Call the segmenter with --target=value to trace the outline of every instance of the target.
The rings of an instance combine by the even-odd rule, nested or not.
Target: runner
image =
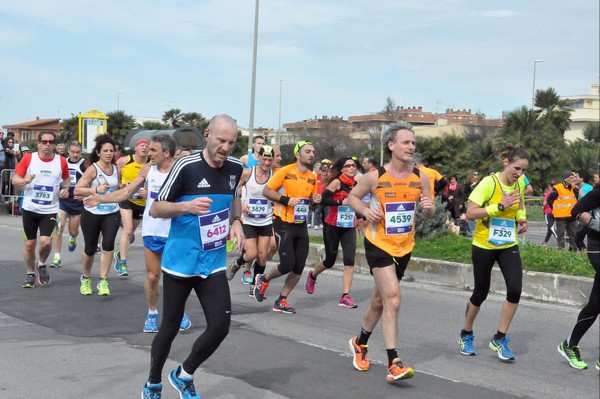
[[[238,187],[238,191],[242,200],[242,220],[245,239],[244,250],[240,256],[235,258],[227,269],[227,280],[232,280],[235,274],[243,264],[253,262],[254,277],[250,269],[245,269],[242,275],[242,283],[251,285],[256,275],[264,273],[268,258],[271,239],[273,235],[273,210],[272,203],[263,194],[263,189],[273,173],[272,168],[274,152],[273,148],[265,145],[261,147],[258,153],[260,162],[256,166],[244,169]]]
[[[162,387],[162,370],[180,326],[186,301],[192,290],[196,293],[206,318],[206,330],[196,339],[187,358],[169,374],[169,382],[178,391],[180,398],[192,399],[199,398],[193,383],[193,374],[201,364],[211,356],[228,334],[231,315],[231,300],[228,282],[225,275],[226,263],[226,242],[228,237],[233,241],[238,240],[235,249],[239,250],[243,245],[244,238],[240,221],[241,205],[239,198],[233,197],[243,169],[238,159],[229,156],[235,144],[238,130],[236,122],[229,115],[219,115],[212,118],[204,134],[206,145],[201,152],[179,159],[170,172],[150,210],[151,216],[159,218],[172,218],[171,227],[162,258],[163,284],[163,319],[159,330],[152,343],[149,379],[142,391],[142,398],[149,399],[160,398]]]
[[[579,200],[572,210],[572,216],[576,218],[581,223],[588,227],[588,240],[587,255],[589,260],[595,271],[594,281],[590,294],[588,295],[589,301],[580,312],[576,322],[569,337],[559,344],[558,351],[562,356],[568,360],[571,367],[578,369],[586,369],[588,366],[581,358],[579,350],[579,342],[594,323],[600,313],[600,202],[600,189],[596,187],[586,195]],[[600,371],[600,358],[596,364],[596,369]]]
[[[159,294],[160,266],[163,252],[170,228],[171,223],[170,219],[155,218],[149,215],[149,210],[173,165],[175,160],[172,155],[175,151],[175,140],[168,134],[154,134],[151,139],[149,147],[149,157],[152,162],[144,165],[133,182],[118,190],[104,196],[94,195],[84,198],[84,204],[89,207],[107,203],[114,203],[126,200],[146,184],[146,208],[143,215],[142,234],[144,245],[144,255],[146,267],[146,277],[144,287],[148,308],[148,313],[144,325],[143,332],[155,334],[158,330],[158,312],[157,308]],[[188,330],[191,326],[191,322],[185,312],[180,325],[180,330]]]
[[[273,307],[273,311],[292,314],[297,311],[288,304],[287,298],[300,279],[304,268],[309,249],[308,231],[306,226],[311,199],[313,204],[318,204],[321,200],[321,196],[316,193],[316,175],[309,169],[314,160],[314,147],[310,141],[299,141],[294,148],[296,162],[283,167],[273,175],[264,188],[263,195],[275,203],[273,225],[279,254],[280,264],[276,267],[271,268],[269,273],[257,275],[255,279],[254,296],[257,301],[262,302],[270,281],[283,275],[287,275],[284,286]]]
[[[358,162],[351,157],[343,156],[332,165],[329,176],[326,182],[328,183],[322,197],[321,204],[330,207],[330,211],[325,221],[323,233],[326,259],[318,262],[313,270],[308,272],[305,287],[308,294],[314,293],[318,275],[334,266],[338,253],[338,248],[341,242],[343,253],[344,270],[343,275],[343,293],[339,300],[339,306],[349,308],[358,308],[349,294],[352,285],[354,270],[354,264],[356,248],[356,216],[354,212],[348,205],[348,194],[356,184],[355,179],[359,166]]]
[[[435,213],[435,206],[432,201],[427,177],[417,169],[411,160],[415,150],[416,137],[411,125],[401,121],[387,129],[383,137],[386,151],[392,160],[376,170],[365,174],[350,193],[349,204],[354,211],[365,216],[369,223],[365,232],[365,255],[375,282],[370,302],[365,313],[360,334],[350,339],[349,346],[353,355],[353,366],[360,371],[367,371],[370,366],[367,356],[369,338],[380,319],[388,361],[387,382],[410,378],[415,374],[413,368],[404,365],[397,352],[398,323],[397,319],[401,300],[400,282],[408,265],[414,245],[414,238],[416,207],[418,202],[423,210],[424,216],[429,217]],[[362,200],[369,191],[371,195],[370,207],[366,208]]]
[[[81,213],[84,208],[82,201],[78,198],[74,198],[74,190],[77,183],[85,171],[84,159],[82,157],[82,148],[80,142],[74,141],[69,144],[69,146],[67,162],[70,176],[70,184],[68,198],[58,200],[60,209],[59,216],[59,232],[53,236],[54,258],[49,267],[57,268],[61,267],[61,256],[62,238],[67,218],[69,219],[69,225],[68,229],[69,233],[68,246],[69,253],[75,251],[77,243],[76,239],[78,235],[79,231]]]
[[[119,203],[120,207],[121,220],[123,228],[120,240],[119,250],[114,252],[115,263],[114,268],[120,277],[125,277],[129,275],[126,262],[129,245],[135,241],[135,232],[141,221],[144,213],[146,192],[143,188],[133,194],[130,198]],[[126,157],[120,158],[117,163],[121,176],[121,187],[132,183],[147,160],[149,141],[142,139],[136,142],[134,153]]]
[[[37,280],[40,285],[47,285],[51,283],[51,278],[47,271],[46,262],[52,248],[52,236],[57,226],[57,219],[59,208],[59,198],[67,198],[69,191],[70,179],[66,159],[54,154],[56,143],[56,137],[54,133],[46,132],[40,134],[38,138],[38,151],[33,153],[26,153],[16,167],[12,181],[13,185],[17,187],[24,187],[22,210],[22,221],[25,241],[23,255],[27,270],[27,277],[21,287],[26,288],[34,288],[36,280],[36,255],[37,235],[39,230],[39,243],[37,268],[38,272]]]
[[[244,166],[244,168],[249,168],[258,165],[259,159],[259,151],[261,147],[265,144],[265,140],[264,136],[258,135],[253,136],[252,147],[251,152],[242,156],[240,160]]]
[[[528,167],[528,153],[521,149],[512,148],[502,155],[503,171],[484,177],[469,197],[467,216],[469,220],[477,220],[472,245],[472,254],[474,281],[474,289],[466,308],[464,329],[460,332],[459,342],[461,355],[473,356],[477,354],[474,344],[473,326],[481,305],[487,297],[490,288],[491,270],[497,261],[504,278],[507,289],[507,295],[502,307],[498,330],[489,343],[489,348],[496,352],[501,361],[514,361],[515,355],[508,345],[510,339],[507,333],[511,322],[516,312],[520,299],[522,287],[522,266],[518,243],[518,234],[528,231],[524,203],[524,187],[518,180]]]
[[[98,295],[105,296],[111,295],[107,279],[112,260],[116,235],[119,229],[120,221],[119,207],[117,203],[108,203],[96,206],[84,207],[81,218],[81,225],[85,246],[82,255],[83,273],[81,277],[80,293],[85,296],[92,295],[91,278],[91,272],[100,235],[102,233],[102,251],[100,257],[100,267],[99,280],[97,285]],[[113,164],[114,154],[114,142],[108,134],[96,136],[94,149],[86,161],[86,171],[75,186],[74,195],[83,197],[95,194],[106,194],[119,189],[119,175],[117,167]]]

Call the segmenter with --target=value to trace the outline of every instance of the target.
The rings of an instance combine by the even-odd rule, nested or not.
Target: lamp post
[[[124,92],[122,91],[124,90],[117,90],[117,111],[121,110],[120,109],[120,93]]]
[[[288,79],[280,79],[279,98],[279,119],[277,137],[277,145],[281,147],[281,120],[282,100],[282,83]]]
[[[259,0],[256,0],[255,5],[255,17],[254,32],[253,51],[252,72],[251,95],[251,102],[250,113],[249,126],[248,149],[248,154],[252,154],[252,144],[253,136],[254,118],[255,96],[256,74],[257,45],[258,35],[259,7]]]
[[[536,73],[536,69],[537,63],[542,63],[545,61],[543,60],[534,60],[533,65],[533,87],[532,92],[531,107],[532,111],[534,109],[535,93],[535,89]]]

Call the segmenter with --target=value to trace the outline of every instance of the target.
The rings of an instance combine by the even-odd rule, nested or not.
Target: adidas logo
[[[197,188],[208,188],[212,187],[210,185],[204,177],[201,182],[198,183]]]
[[[221,221],[221,217],[220,219],[218,215],[215,215],[215,216],[212,221],[211,223],[215,223]]]

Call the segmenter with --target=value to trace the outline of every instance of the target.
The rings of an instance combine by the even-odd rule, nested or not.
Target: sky
[[[253,128],[278,128],[282,124],[326,116],[348,117],[382,111],[389,96],[400,107],[422,106],[424,111],[444,113],[447,108],[471,110],[494,118],[531,102],[535,70],[535,89],[554,88],[560,96],[589,94],[591,85],[599,81],[599,0],[485,0],[261,0],[259,7],[256,83]],[[94,109],[107,113],[120,109],[133,116],[160,118],[167,109],[178,108],[185,112],[198,112],[208,118],[224,112],[237,119],[239,127],[250,127],[252,72],[256,0],[105,0],[101,2],[82,0],[0,0],[0,126],[42,118],[65,118]]]

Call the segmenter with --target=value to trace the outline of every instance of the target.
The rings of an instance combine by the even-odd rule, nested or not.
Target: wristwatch
[[[498,205],[498,209],[500,212],[504,211],[505,208],[502,203],[499,203]]]

